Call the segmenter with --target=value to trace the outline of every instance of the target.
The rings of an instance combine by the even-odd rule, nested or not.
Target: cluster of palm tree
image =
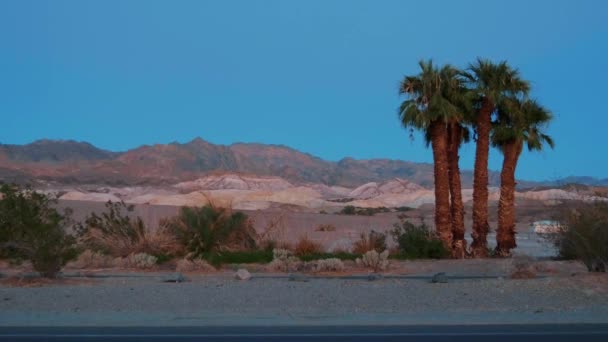
[[[489,231],[488,214],[488,159],[491,145],[495,147],[504,155],[502,168],[495,255],[506,256],[516,247],[515,230],[515,170],[524,145],[530,150],[541,150],[545,144],[553,148],[553,141],[545,132],[545,128],[552,118],[551,112],[529,97],[530,83],[522,79],[518,71],[505,62],[495,63],[482,59],[478,59],[464,70],[449,65],[435,66],[431,60],[419,62],[420,71],[417,75],[405,76],[400,85],[399,93],[406,96],[399,109],[399,118],[404,128],[423,132],[427,146],[431,145],[434,162],[435,200],[435,229],[440,238],[455,258],[488,256],[487,237]],[[459,163],[459,151],[462,144],[470,140],[471,134],[476,144],[473,186],[473,243],[468,247],[465,239],[464,208],[462,196]]]

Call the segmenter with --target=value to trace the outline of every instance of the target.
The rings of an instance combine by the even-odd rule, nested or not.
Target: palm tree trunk
[[[515,176],[515,172],[518,160],[524,144],[520,141],[503,146],[503,150],[504,158],[501,173],[501,179],[500,198],[498,206],[498,226],[496,238],[497,244],[495,254],[499,256],[506,256],[510,255],[510,250],[516,247],[515,228],[515,189],[516,185]]]
[[[435,226],[437,233],[447,250],[451,250],[452,244],[451,217],[450,213],[448,164],[447,151],[448,153],[447,129],[445,123],[438,121],[433,121],[430,126],[431,134],[431,141],[433,153],[434,163],[435,199]]]
[[[487,235],[489,230],[488,217],[488,168],[489,144],[491,125],[491,115],[494,109],[494,103],[485,97],[478,114],[476,123],[477,133],[477,139],[474,169],[473,198],[473,231],[472,235],[473,239],[471,252],[474,257],[485,257],[488,255],[487,246]]]
[[[462,196],[460,171],[459,166],[459,150],[462,140],[462,127],[457,123],[450,123],[448,127],[448,162],[449,184],[451,203],[451,213],[453,242],[452,243],[452,256],[455,258],[464,258],[466,253],[466,247],[464,219],[464,208]]]

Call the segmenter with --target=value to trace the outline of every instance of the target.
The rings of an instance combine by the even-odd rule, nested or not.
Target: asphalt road
[[[523,342],[528,341],[543,342],[572,341],[578,339],[582,341],[608,341],[608,324],[548,324],[544,325],[486,325],[464,326],[319,326],[243,327],[0,327],[0,341],[208,341],[468,341],[514,341]]]

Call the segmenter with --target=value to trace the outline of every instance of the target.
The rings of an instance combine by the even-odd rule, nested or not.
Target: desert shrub
[[[440,239],[436,236],[435,232],[431,231],[427,225],[423,222],[419,226],[409,222],[405,216],[399,215],[400,222],[394,224],[391,234],[398,246],[399,254],[395,257],[406,259],[431,258],[436,259],[448,257],[449,253],[444,246]]]
[[[38,193],[29,188],[21,189],[15,185],[2,184],[0,188],[0,255],[7,257],[22,259],[31,261],[33,268],[45,277],[54,277],[68,261],[75,259],[78,253],[75,247],[76,238],[66,233],[66,229],[71,223],[71,210],[66,210],[61,214],[55,207],[57,200],[55,196]]]
[[[179,244],[183,246],[190,258],[201,257],[220,251],[226,251],[249,250],[255,248],[257,235],[247,215],[241,212],[233,212],[229,209],[217,207],[212,205],[207,205],[202,207],[182,207],[178,216],[164,221],[161,226],[174,237]]]
[[[106,210],[100,215],[94,212],[87,216],[83,223],[77,224],[76,229],[77,235],[82,246],[87,249],[117,257],[126,257],[132,254],[144,253],[155,255],[171,254],[178,247],[172,237],[162,230],[152,232],[148,230],[140,217],[130,217],[135,207],[122,202],[116,202],[108,201],[105,205]]]
[[[389,263],[388,259],[389,253],[388,249],[382,252],[383,253],[379,253],[375,250],[371,250],[363,254],[361,258],[357,258],[356,261],[357,265],[369,268],[373,270],[374,272],[378,272],[387,268]]]
[[[304,236],[299,239],[294,248],[294,254],[299,257],[303,257],[308,255],[322,253],[323,251],[322,246],[308,238],[307,236]]]
[[[397,207],[396,206],[395,211],[400,212],[406,212],[412,210],[413,210],[413,208],[405,206],[400,206],[402,207]]]
[[[557,248],[559,257],[567,259],[579,260],[584,263],[587,268],[590,272],[605,272],[608,267],[608,203],[602,202],[582,206],[576,209],[564,208],[558,218],[563,224],[557,233],[552,236],[553,242]]]
[[[331,232],[336,230],[336,229],[335,225],[331,224],[320,224],[316,227],[315,231],[326,232]]]
[[[356,213],[356,209],[355,207],[351,205],[346,205],[348,206],[343,207],[341,211],[338,213],[345,215],[355,215]]]
[[[187,259],[179,259],[176,264],[176,272],[194,272],[198,271],[207,272],[215,271],[215,268],[206,261],[201,259],[195,259],[191,260]]]
[[[301,268],[302,264],[301,260],[292,254],[294,253],[289,250],[285,249],[274,249],[273,252],[273,258],[272,262],[268,265],[268,269],[274,271],[289,272],[297,270]]]
[[[90,268],[107,268],[113,266],[113,258],[110,256],[90,250],[86,250],[78,255],[77,259],[70,263],[68,267],[83,269]]]
[[[147,269],[151,268],[155,266],[157,262],[157,258],[155,256],[144,253],[135,253],[137,254],[133,254],[128,257],[128,262],[131,267],[133,267],[143,269]]]
[[[344,271],[345,267],[343,261],[337,258],[330,258],[326,259],[321,259],[310,262],[312,263],[312,268],[314,272],[339,272]]]
[[[358,254],[363,254],[371,250],[376,250],[377,252],[381,252],[387,249],[386,240],[386,234],[372,230],[368,234],[362,233],[359,240],[355,241],[353,245],[353,253]]]

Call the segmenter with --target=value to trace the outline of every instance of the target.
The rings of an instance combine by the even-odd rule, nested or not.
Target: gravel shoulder
[[[448,260],[444,262],[425,261],[404,263],[409,272],[399,272],[393,269],[392,275],[379,280],[312,277],[307,281],[289,281],[285,274],[270,274],[254,273],[252,279],[245,281],[234,280],[232,270],[210,274],[187,274],[189,281],[182,283],[166,283],[161,281],[167,273],[146,273],[130,272],[101,277],[109,272],[102,272],[93,278],[68,277],[59,281],[28,286],[16,286],[5,279],[0,282],[0,326],[75,326],[194,326],[235,325],[336,325],[385,324],[390,325],[415,324],[568,323],[608,323],[608,275],[584,273],[577,264],[545,262],[546,271],[533,279],[511,279],[500,276],[500,261],[466,263]],[[452,276],[446,284],[432,284],[426,275],[442,269]],[[470,277],[483,275],[484,268],[491,268],[493,263],[495,274],[485,273],[488,278]]]

